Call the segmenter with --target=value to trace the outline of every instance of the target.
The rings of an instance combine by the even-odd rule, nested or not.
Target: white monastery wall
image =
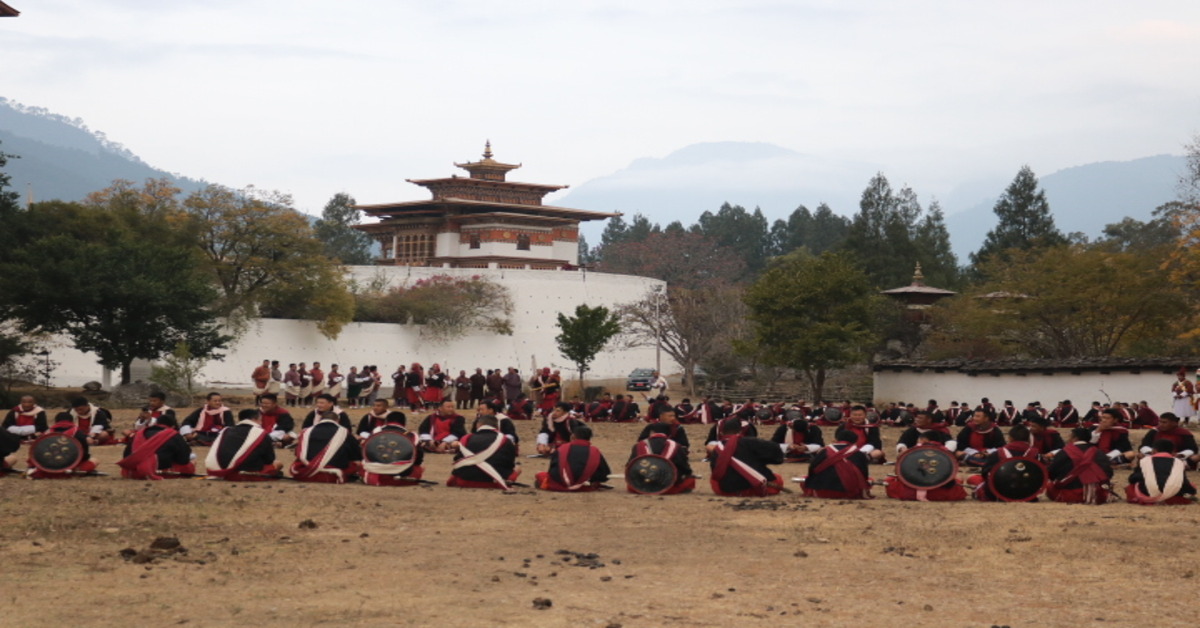
[[[349,323],[335,341],[324,338],[311,321],[259,319],[233,347],[226,350],[224,359],[206,364],[201,379],[208,383],[248,384],[250,371],[264,359],[276,359],[283,363],[320,361],[325,369],[336,362],[345,373],[351,365],[375,364],[388,375],[400,364],[421,363],[427,367],[435,362],[456,375],[459,370],[517,367],[527,378],[534,366],[561,369],[567,378],[577,377],[572,365],[558,353],[554,340],[558,313],[572,314],[578,304],[616,306],[637,300],[664,282],[642,277],[574,271],[556,271],[373,266],[348,267],[348,273],[360,286],[378,280],[389,286],[407,285],[434,275],[469,277],[477,275],[495,280],[506,288],[514,303],[512,336],[474,333],[441,345],[420,337],[417,326],[376,323]],[[94,355],[79,353],[60,341],[51,348],[51,359],[60,363],[53,382],[59,386],[77,386],[92,380],[115,383],[119,378],[112,374],[108,382]],[[654,346],[601,352],[588,374],[589,378],[624,378],[633,368],[654,368],[655,350]],[[663,370],[672,374],[680,369],[664,354]],[[149,368],[141,364],[133,375],[144,380]]]
[[[1114,401],[1135,402],[1145,400],[1157,412],[1169,411],[1172,405],[1171,386],[1176,379],[1173,373],[1150,369],[1138,373],[1115,371],[1105,374],[1095,371],[1083,371],[1079,374],[1063,371],[1046,374],[1039,372],[1022,375],[1011,373],[973,375],[950,371],[939,373],[928,370],[921,372],[902,371],[897,372],[884,369],[874,373],[874,399],[879,403],[906,401],[920,406],[935,398],[944,409],[951,401],[966,402],[976,406],[982,397],[987,397],[998,407],[1007,399],[1020,408],[1032,401],[1040,401],[1044,407],[1053,408],[1058,401],[1069,399],[1077,407],[1086,409],[1094,401],[1106,402],[1109,397]]]

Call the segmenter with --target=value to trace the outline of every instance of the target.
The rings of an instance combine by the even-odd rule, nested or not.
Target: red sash
[[[1068,475],[1055,483],[1059,486],[1065,486],[1076,480],[1085,485],[1103,483],[1108,481],[1108,477],[1100,466],[1096,463],[1091,449],[1085,450],[1072,443],[1065,446],[1064,451],[1072,461],[1073,469]]]
[[[274,431],[274,428],[278,421],[278,417],[283,413],[278,411],[271,414],[260,412],[260,420],[261,426],[267,433]]]
[[[1180,451],[1183,445],[1185,435],[1190,434],[1190,432],[1184,428],[1178,427],[1170,431],[1156,430],[1155,439],[1165,439],[1170,441],[1174,444],[1176,452]]]
[[[637,443],[637,456],[652,455],[657,455],[672,461],[679,444],[662,434],[654,434],[646,439]],[[663,449],[661,453],[655,453],[650,445],[655,442],[654,438],[663,444]]]
[[[51,427],[51,431],[71,437],[75,437],[79,430],[79,427],[72,421],[60,421]]]
[[[148,479],[158,480],[163,478],[157,473],[158,469],[157,451],[178,433],[174,428],[163,428],[154,436],[147,439],[145,433],[147,428],[143,428],[136,433],[133,440],[131,455],[116,462],[118,466],[135,472]]]
[[[856,434],[856,441],[854,445],[860,448],[868,443],[868,431],[871,426],[865,425],[857,426],[848,422],[847,421],[846,428],[852,431]]]
[[[1099,438],[1096,446],[1103,452],[1107,453],[1114,448],[1114,442],[1122,433],[1127,434],[1128,430],[1122,427],[1116,427],[1099,432]]]
[[[571,448],[575,445],[574,441],[558,448],[558,459],[561,479],[566,487],[570,490],[575,490],[581,487],[589,481],[599,466],[601,459],[601,453],[599,449],[585,442],[580,442],[577,446],[588,446],[588,458],[579,481],[573,476],[568,459]]]
[[[832,444],[825,447],[826,458],[813,469],[810,475],[817,475],[832,467],[837,474],[844,490],[853,494],[865,493],[869,488],[869,484],[859,468],[849,461],[849,456],[858,451],[858,447],[854,445],[848,445],[839,450],[835,449]]]
[[[214,412],[210,412],[206,406],[199,408],[199,415],[196,428],[196,432],[218,432],[225,427],[224,413],[229,409],[223,406]]]
[[[750,472],[754,470],[744,463],[740,464],[733,464],[735,460],[734,454],[742,435],[738,434],[730,437],[721,444],[716,465],[713,470],[712,479],[719,483],[726,475],[731,466],[740,475],[751,485],[751,490],[762,489],[771,478],[765,476],[761,479]]]
[[[292,468],[292,476],[298,478],[309,478],[314,476],[322,470],[320,464],[334,439],[332,436],[323,448],[313,456],[309,456],[307,463],[302,462],[299,457],[299,454],[306,453],[307,438],[313,428],[304,431],[300,436],[296,448],[298,456]]]

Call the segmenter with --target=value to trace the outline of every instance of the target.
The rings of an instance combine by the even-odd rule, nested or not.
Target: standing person
[[[324,393],[326,388],[325,375],[320,366],[320,362],[314,362],[312,368],[308,371],[311,382],[310,398]]]
[[[303,383],[296,364],[292,363],[283,378],[286,405],[290,407],[295,407],[301,397],[302,387]]]
[[[312,405],[312,378],[308,371],[306,363],[299,363],[297,371],[300,381],[300,388],[298,396],[299,402],[306,406]]]
[[[1171,387],[1174,414],[1186,425],[1195,413],[1195,408],[1193,404],[1193,397],[1196,391],[1194,384],[1187,379],[1187,372],[1185,367],[1181,367],[1177,374],[1177,379]]]
[[[270,369],[271,379],[268,385],[268,392],[277,394],[283,391],[283,373],[281,370],[279,360],[271,361]]]
[[[485,378],[486,389],[486,393],[489,398],[496,399],[503,401],[513,401],[505,395],[504,378],[501,374],[498,368],[493,370],[489,370]]]
[[[394,404],[397,408],[407,406],[407,399],[405,393],[405,380],[406,374],[404,365],[400,364],[395,371],[391,374],[391,378],[393,385],[392,399]]]
[[[369,388],[363,388],[366,395],[366,405],[373,405],[378,396],[382,386],[382,377],[376,365],[371,365],[367,368],[367,372],[370,379],[368,383]]]
[[[470,376],[469,380],[470,384],[469,398],[470,402],[470,407],[475,407],[479,402],[483,400],[487,381],[486,377],[483,373],[481,368],[476,368],[474,374]]]
[[[521,395],[523,382],[518,369],[509,366],[507,374],[503,375],[503,392],[505,400],[511,403]]]
[[[371,374],[371,369],[370,365],[363,365],[358,373],[359,392],[356,398],[356,405],[360,408],[365,408],[371,405],[368,401],[374,381],[374,379]]]
[[[414,362],[405,377],[405,392],[407,403],[412,410],[416,411],[424,408],[423,392],[425,387],[425,379],[424,370],[421,364]]]
[[[539,409],[544,417],[552,410],[558,404],[561,394],[561,376],[558,370],[551,372],[548,367],[543,369],[539,377],[542,389],[542,399]]]
[[[655,391],[655,397],[665,397],[669,387],[667,379],[657,371],[655,371],[652,376],[653,380],[651,386],[651,390]]]
[[[440,365],[436,363],[431,366],[425,378],[426,387],[422,396],[425,406],[429,408],[440,406],[445,396],[445,391],[448,379],[445,373],[441,369]]]
[[[471,407],[472,403],[471,396],[471,383],[464,370],[460,370],[460,374],[454,381],[454,389],[456,405],[457,409],[467,409]]]
[[[359,408],[359,398],[361,394],[362,384],[357,367],[351,366],[346,376],[347,393],[348,401],[351,409]]]
[[[270,360],[263,360],[261,364],[252,371],[251,378],[253,383],[255,395],[255,403],[257,404],[259,397],[268,391],[268,386],[271,379]]]
[[[329,372],[326,376],[326,393],[332,395],[335,399],[339,399],[344,386],[345,376],[339,372],[339,366],[333,363]]]

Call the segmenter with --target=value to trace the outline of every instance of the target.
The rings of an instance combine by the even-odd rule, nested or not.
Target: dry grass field
[[[823,501],[790,494],[759,500],[715,497],[704,480],[695,494],[666,497],[634,496],[621,489],[573,496],[522,489],[513,493],[433,487],[403,488],[182,480],[142,483],[109,476],[50,482],[0,477],[0,563],[6,575],[0,598],[1,626],[624,626],[1031,626],[1182,625],[1195,623],[1200,507],[1072,506],[1055,504],[909,503],[878,497],[867,502]],[[619,470],[641,425],[598,424],[596,443]],[[99,469],[116,475],[120,447],[96,447]],[[450,469],[448,456],[428,456],[426,478],[444,481]],[[177,537],[182,549],[149,550],[157,537]],[[523,481],[546,467],[543,459],[524,459]],[[533,443],[535,424],[520,424],[523,442]],[[780,470],[786,478],[806,470],[796,464]],[[117,411],[118,423],[131,423],[134,411]],[[696,425],[688,430],[695,444],[704,436]],[[884,430],[889,449],[899,430]]]

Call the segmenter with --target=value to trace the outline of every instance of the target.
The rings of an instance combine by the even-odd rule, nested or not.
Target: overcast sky
[[[365,203],[423,198],[426,193],[403,179],[450,175],[452,162],[476,158],[489,137],[500,159],[525,163],[518,180],[576,185],[619,169],[638,157],[659,157],[694,142],[762,140],[815,156],[880,163],[893,183],[907,182],[922,194],[943,194],[967,179],[1013,173],[1025,162],[1041,173],[1090,162],[1179,152],[1200,127],[1200,2],[1066,1],[951,2],[947,1],[778,2],[693,0],[687,2],[489,1],[41,0],[6,0],[22,17],[0,20],[0,96],[87,121],[158,168],[239,187],[248,184],[290,192],[305,211],[316,212],[333,193],[346,190]]]

